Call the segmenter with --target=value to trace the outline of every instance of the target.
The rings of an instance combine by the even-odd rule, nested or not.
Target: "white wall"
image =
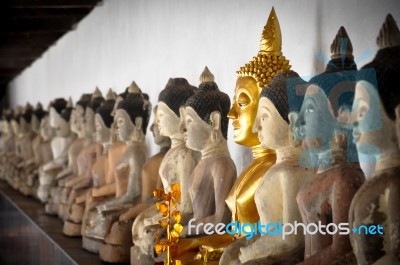
[[[283,37],[283,53],[291,61],[292,69],[306,77],[322,71],[327,63],[315,55],[320,51],[329,59],[329,47],[337,31],[341,25],[345,26],[353,44],[355,58],[360,66],[371,60],[376,50],[375,40],[387,13],[391,12],[395,19],[400,22],[400,4],[398,0],[335,0],[304,0],[300,1],[280,0],[168,0],[105,0],[103,5],[97,7],[78,25],[77,29],[65,35],[39,59],[9,84],[12,105],[24,104],[28,101],[34,104],[38,101],[47,104],[52,98],[72,96],[75,102],[83,92],[92,92],[97,84],[105,94],[109,86],[120,92],[134,80],[146,92],[150,95],[152,102],[156,103],[159,91],[164,87],[169,77],[186,77],[191,84],[198,85],[198,77],[206,64],[213,73],[220,88],[232,97],[236,79],[235,71],[258,53],[260,35],[268,17],[271,7],[275,6]],[[230,150],[240,172],[243,166],[242,154],[247,152],[232,141],[233,130],[231,126],[228,137]],[[157,150],[148,134],[150,154],[154,154]]]

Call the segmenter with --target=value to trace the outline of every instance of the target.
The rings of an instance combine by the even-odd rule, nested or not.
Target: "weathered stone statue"
[[[107,231],[109,230],[114,220],[125,210],[140,200],[141,196],[141,174],[143,166],[147,158],[146,148],[144,142],[144,138],[149,119],[149,111],[150,105],[148,101],[140,91],[128,94],[125,99],[119,102],[115,114],[114,118],[117,128],[118,137],[127,144],[125,152],[118,163],[117,169],[127,168],[128,174],[123,176],[116,174],[116,197],[101,204],[89,212],[82,231],[87,240],[97,241],[99,244],[103,241]],[[93,244],[94,248],[88,250],[98,251],[98,245]]]
[[[35,110],[32,112],[31,123],[31,130],[33,133],[32,144],[33,157],[25,163],[32,166],[33,170],[29,174],[27,177],[27,189],[26,193],[30,194],[30,195],[35,193],[35,186],[37,186],[38,178],[38,168],[52,159],[52,154],[51,152],[49,139],[44,140],[41,134],[41,125],[42,119],[48,115],[46,111],[44,111],[42,105],[38,103]],[[53,137],[52,136],[52,132],[50,132],[49,138]]]
[[[399,89],[400,61],[400,32],[392,16],[389,14],[381,29],[377,41],[379,49],[373,61],[364,66],[357,76],[356,90],[352,113],[354,117],[355,126],[353,132],[358,152],[376,157],[377,162],[374,172],[361,187],[354,197],[350,209],[350,228],[355,228],[356,232],[350,232],[350,239],[358,264],[400,264],[400,250],[399,246],[400,228],[399,202],[400,196],[400,151],[397,143],[395,119],[400,117],[400,93]]]
[[[28,184],[28,176],[35,170],[35,165],[31,162],[34,157],[34,153],[32,147],[32,142],[34,138],[34,134],[31,128],[31,122],[33,111],[32,106],[28,103],[19,117],[19,121],[15,121],[19,123],[18,129],[16,145],[16,155],[22,160],[17,165],[17,172],[18,172],[16,176],[18,180],[16,187],[21,192],[25,195],[30,195],[32,192],[32,186]]]
[[[164,189],[168,190],[173,183],[178,183],[182,186],[181,209],[183,217],[182,219],[187,220],[192,214],[192,206],[188,191],[188,185],[190,176],[198,160],[197,154],[185,146],[183,135],[179,130],[178,126],[182,118],[178,109],[184,105],[187,99],[194,94],[194,88],[183,78],[171,78],[164,89],[159,94],[157,113],[155,119],[160,131],[160,135],[171,138],[171,148],[165,155],[160,166],[159,173]],[[132,236],[134,245],[131,250],[131,264],[154,264],[153,254],[156,232],[157,234],[158,221],[161,217],[154,204],[153,206],[141,213],[135,220],[132,226]]]
[[[62,199],[65,200],[66,209],[67,209],[64,215],[64,221],[63,234],[70,236],[81,236],[81,225],[85,207],[85,201],[80,199],[78,203],[78,198],[85,198],[90,191],[93,183],[93,169],[97,163],[101,161],[107,155],[109,138],[105,144],[97,141],[97,132],[95,132],[96,124],[96,118],[95,114],[105,102],[100,92],[96,90],[87,106],[84,119],[85,121],[84,125],[86,138],[88,143],[87,147],[79,153],[78,158],[78,176],[65,182],[65,194],[68,194],[68,197],[64,195]],[[115,93],[110,89],[107,94],[107,98],[113,107]],[[103,156],[103,158],[99,160],[99,156]]]
[[[83,145],[83,150],[81,150],[76,158],[78,160],[77,164],[78,170],[77,174],[70,177],[64,181],[61,182],[64,187],[61,198],[61,202],[64,206],[59,209],[60,214],[64,221],[68,218],[68,212],[76,197],[87,192],[87,188],[91,185],[91,171],[96,159],[101,152],[102,146],[95,141],[95,126],[94,122],[95,112],[100,105],[104,102],[104,98],[97,87],[96,90],[92,95],[91,99],[86,108],[84,114],[84,122],[82,126],[84,129],[85,137],[85,141]],[[80,230],[74,225],[72,225],[71,229],[64,230],[68,235],[75,236],[80,235]]]
[[[67,199],[64,198],[68,196],[70,189],[65,189],[65,183],[69,180],[76,177],[79,174],[78,159],[77,160],[79,154],[85,147],[91,143],[92,139],[91,137],[85,138],[85,134],[84,117],[87,106],[92,96],[91,94],[83,94],[76,104],[75,108],[72,110],[70,118],[70,130],[78,136],[75,139],[68,149],[68,166],[64,170],[57,174],[56,181],[57,179],[57,186],[53,187],[51,192],[52,196],[51,200],[52,200],[54,206],[53,209],[54,214],[58,214],[59,218],[64,219],[65,217],[65,212],[67,208]]]
[[[325,72],[311,79],[307,88],[299,117],[296,123],[300,130],[303,140],[303,147],[318,158],[318,169],[316,175],[300,189],[297,195],[297,200],[304,225],[315,224],[320,224],[326,227],[315,234],[305,233],[305,252],[303,264],[333,264],[343,259],[351,248],[348,234],[327,232],[334,231],[332,227],[339,227],[341,223],[347,223],[350,204],[355,193],[365,180],[361,170],[355,170],[346,157],[350,148],[347,144],[345,125],[338,118],[342,116],[343,108],[352,104],[355,81],[356,67],[352,54],[352,46],[345,29],[341,26],[331,47],[332,59],[329,63]],[[337,40],[347,38],[347,46],[343,48],[343,42]],[[335,59],[336,52],[340,55]]]
[[[108,151],[106,170],[104,178],[104,183],[98,182],[98,185],[94,185],[91,190],[91,192],[87,195],[86,202],[85,211],[89,210],[106,200],[110,199],[115,198],[116,192],[116,174],[121,176],[128,174],[126,168],[119,170],[117,168],[118,163],[125,152],[126,147],[125,143],[119,140],[116,131],[116,124],[114,120],[110,127],[110,145]],[[115,112],[119,102],[123,100],[126,97],[130,90],[132,93],[136,91],[136,89],[133,84],[124,92],[118,95],[115,101],[112,112],[111,111],[111,116],[115,116]],[[104,177],[95,177],[99,180]],[[99,171],[96,175],[101,173]],[[96,183],[95,179],[93,183]]]
[[[1,169],[1,175],[2,179],[9,181],[9,180],[13,174],[14,166],[15,146],[13,130],[11,125],[11,121],[13,116],[13,112],[12,109],[7,109],[3,111],[3,116],[1,130],[1,149],[2,155],[1,160],[2,164]]]
[[[220,91],[217,85],[214,81],[214,77],[207,66],[200,77],[200,86],[196,93],[187,100],[185,104],[185,108],[183,112],[184,120],[181,127],[184,132],[184,137],[186,145],[189,149],[201,152],[201,158],[194,169],[190,180],[189,191],[190,198],[193,206],[193,216],[190,222],[190,228],[187,223],[181,222],[185,225],[180,236],[188,238],[181,240],[178,244],[178,249],[181,261],[185,264],[192,264],[194,256],[199,251],[199,247],[207,244],[226,241],[227,237],[215,234],[211,236],[205,234],[204,227],[200,225],[196,232],[195,226],[201,223],[210,223],[216,225],[219,223],[229,223],[231,218],[231,214],[225,203],[226,198],[231,189],[236,178],[236,168],[232,160],[226,143],[228,124],[228,119],[227,115],[230,107],[230,101],[228,95]]]
[[[40,126],[40,135],[42,139],[40,144],[38,148],[38,152],[40,156],[40,161],[41,161],[38,168],[38,176],[39,176],[44,173],[43,172],[43,165],[44,165],[50,162],[54,159],[52,150],[51,145],[52,140],[55,135],[53,128],[50,125],[49,117],[48,113],[41,119]],[[37,193],[39,185],[39,180],[38,178],[34,180],[34,194],[33,194],[38,200]]]
[[[293,138],[293,133],[289,125],[295,122],[297,117],[293,109],[289,117],[290,106],[287,89],[297,89],[302,83],[297,73],[290,71],[276,74],[271,83],[261,91],[257,115],[253,130],[258,134],[262,147],[275,150],[277,154],[276,164],[269,168],[259,184],[255,194],[255,200],[261,223],[265,225],[271,222],[278,224],[279,222],[288,223],[301,222],[301,216],[297,206],[296,195],[302,186],[314,173],[313,169],[301,167],[300,159],[301,147],[299,141]],[[304,248],[304,237],[302,233],[295,235],[287,235],[284,239],[280,236],[266,234],[254,236],[247,244],[240,249],[239,258],[241,264],[293,264],[303,260]],[[288,84],[289,78],[299,85],[295,87]]]
[[[163,158],[168,150],[170,149],[171,141],[169,137],[161,136],[157,125],[154,121],[150,128],[153,134],[155,143],[160,146],[160,152],[148,159],[142,169],[142,191],[141,200],[119,216],[119,220],[113,223],[109,232],[105,237],[105,244],[100,247],[99,253],[102,260],[110,262],[117,262],[121,263],[130,261],[130,249],[132,245],[132,224],[138,214],[155,204],[153,192],[156,188],[162,187],[161,179],[158,172]],[[157,105],[154,109],[155,114],[157,110]]]
[[[39,199],[43,202],[47,202],[50,191],[50,188],[55,186],[55,179],[57,174],[66,168],[68,156],[68,150],[75,137],[75,135],[71,133],[69,123],[70,116],[72,111],[72,103],[70,99],[67,105],[66,99],[59,98],[50,103],[50,111],[49,118],[50,126],[54,128],[57,136],[52,139],[51,146],[54,159],[46,164],[40,169],[38,195]]]

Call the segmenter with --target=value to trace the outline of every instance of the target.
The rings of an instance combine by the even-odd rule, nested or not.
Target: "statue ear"
[[[300,136],[298,135],[298,131],[296,125],[297,121],[299,117],[299,113],[293,111],[288,114],[289,126],[289,142],[292,147],[296,147],[300,145],[301,143]]]
[[[338,116],[337,118],[339,122],[345,124],[343,125],[347,125],[350,124],[351,120],[351,107],[346,105],[342,105],[339,109],[338,112]]]
[[[220,112],[216,111],[214,111],[210,114],[211,126],[213,130],[220,130],[221,124],[221,116]]]
[[[136,129],[141,130],[142,130],[142,124],[143,120],[142,117],[136,117],[135,119],[135,123],[134,125]]]
[[[185,115],[185,106],[181,106],[179,109],[180,117],[179,116],[180,120],[179,122],[178,129],[179,133],[183,134],[186,130],[185,117],[184,119]]]
[[[400,122],[400,104],[398,105],[397,105],[395,109],[396,120],[399,124]]]
[[[299,116],[300,115],[296,112],[293,111],[289,113],[288,116],[289,121],[289,125],[294,126]]]

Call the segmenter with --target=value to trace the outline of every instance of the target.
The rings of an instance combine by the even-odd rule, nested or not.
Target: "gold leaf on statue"
[[[172,231],[170,234],[172,242],[173,241],[177,241],[179,239],[179,235],[176,231]]]
[[[179,191],[173,191],[172,194],[172,198],[176,201],[180,201],[181,199],[181,192]]]
[[[181,224],[177,223],[175,224],[174,225],[174,231],[175,231],[179,234],[182,232],[183,228],[183,226]]]
[[[165,228],[169,225],[168,224],[166,221],[160,220],[162,221],[159,221],[160,226],[164,228]]]
[[[159,211],[164,214],[165,213],[168,211],[168,205],[166,203],[162,202],[158,202],[157,204],[156,202],[156,206]]]
[[[162,199],[162,197],[164,193],[165,192],[161,189],[155,189],[153,192],[153,196],[157,198],[158,199]]]
[[[163,196],[162,196],[164,200],[169,201],[171,198],[171,193],[165,193],[167,194],[163,194]]]
[[[181,212],[176,210],[174,212],[173,210],[172,216],[176,223],[180,223],[181,219]]]
[[[156,244],[155,246],[155,250],[158,255],[161,255],[164,250],[165,247],[161,244]]]

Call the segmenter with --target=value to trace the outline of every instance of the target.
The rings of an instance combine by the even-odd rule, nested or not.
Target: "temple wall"
[[[24,104],[28,101],[34,104],[39,101],[47,105],[52,98],[71,96],[75,102],[81,94],[93,91],[96,85],[105,93],[110,87],[121,93],[134,80],[150,97],[154,106],[159,92],[163,88],[170,77],[186,77],[191,84],[198,85],[198,77],[206,64],[213,73],[220,88],[232,98],[236,79],[235,71],[258,53],[260,35],[273,5],[280,21],[283,38],[283,53],[291,62],[292,68],[305,78],[322,71],[329,57],[329,47],[337,31],[341,25],[345,26],[353,44],[355,61],[361,66],[371,60],[377,49],[375,42],[380,27],[389,11],[400,24],[400,5],[398,0],[335,0],[304,0],[300,1],[278,0],[171,0],[167,1],[163,0],[105,0],[101,6],[96,7],[94,11],[78,24],[76,29],[65,35],[40,58],[9,84],[10,99],[13,106]],[[233,130],[230,124],[228,136],[229,147],[239,172],[247,162],[243,160],[243,153],[248,160],[248,152],[234,143],[232,139]],[[146,138],[150,148],[149,155],[154,154],[157,150],[149,133]]]

